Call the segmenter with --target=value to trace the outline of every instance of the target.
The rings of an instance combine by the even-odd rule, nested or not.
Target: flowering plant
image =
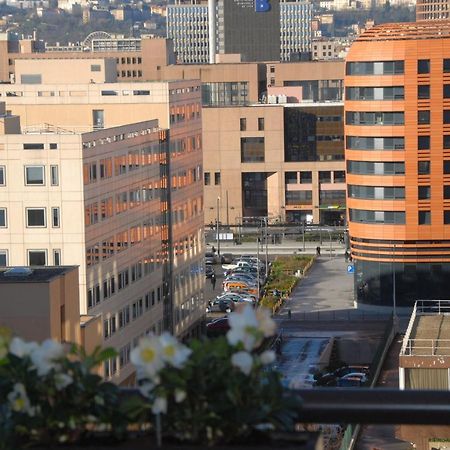
[[[102,378],[93,372],[94,367],[115,354],[113,350],[95,350],[93,354],[87,356],[82,349],[72,345],[68,352],[63,345],[48,339],[41,344],[34,342],[27,342],[17,337],[12,338],[4,329],[0,331],[0,449],[15,449],[35,443],[46,444],[77,441],[94,431],[103,430],[118,436],[125,432],[128,423],[127,416],[119,400],[119,388],[113,384],[103,382]]]
[[[143,338],[131,354],[131,360],[137,368],[137,376],[142,394],[149,399],[147,406],[156,417],[157,430],[162,429],[163,433],[180,439],[209,445],[245,439],[259,430],[293,430],[297,416],[298,400],[287,396],[283,390],[279,373],[267,369],[276,356],[271,350],[261,351],[263,340],[276,332],[276,326],[266,309],[255,310],[248,304],[243,309],[230,314],[229,319],[230,329],[226,336],[203,341],[192,340],[187,348],[168,333]]]

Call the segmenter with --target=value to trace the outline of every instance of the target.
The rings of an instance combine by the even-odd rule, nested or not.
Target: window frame
[[[3,266],[0,261],[0,267],[7,267],[8,265],[8,250],[6,249],[0,249],[0,259],[3,255],[5,258],[5,265]]]
[[[51,165],[50,168],[50,182],[51,186],[59,186],[59,169],[58,165]]]
[[[47,208],[45,207],[26,207],[25,210],[25,218],[26,228],[47,228],[47,221],[46,212]],[[38,210],[43,211],[43,213],[44,225],[29,225],[29,219],[28,212],[31,210]]]
[[[45,172],[45,166],[43,165],[25,165],[24,168],[25,186],[44,186],[46,185]],[[30,183],[28,180],[28,169],[32,169],[34,168],[41,168],[42,170],[42,183]]]
[[[60,208],[58,207],[51,207],[51,216],[52,228],[60,228],[61,224]],[[55,213],[56,211],[56,216],[54,215]],[[56,221],[54,220],[57,219]]]
[[[33,252],[39,252],[44,254],[45,262],[45,263],[43,266],[47,266],[48,262],[47,253],[47,249],[27,249],[27,261],[29,266],[32,266],[30,262],[30,253]],[[38,267],[43,267],[41,266],[43,265],[38,265]]]
[[[0,222],[0,228],[8,228],[8,222],[7,209],[6,207],[2,207],[1,206],[0,211],[4,211],[4,224],[1,224]]]
[[[6,186],[6,166],[2,165],[0,165],[0,174],[2,174],[2,176],[0,176],[0,186],[2,187]]]

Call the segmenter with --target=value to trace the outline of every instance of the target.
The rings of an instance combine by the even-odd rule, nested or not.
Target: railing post
[[[433,338],[432,341],[432,353],[430,354],[434,355],[435,353],[435,343]]]

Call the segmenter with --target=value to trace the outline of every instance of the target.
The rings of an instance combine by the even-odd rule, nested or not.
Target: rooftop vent
[[[12,267],[4,272],[4,276],[7,277],[25,277],[30,276],[33,272],[33,270],[28,267]]]

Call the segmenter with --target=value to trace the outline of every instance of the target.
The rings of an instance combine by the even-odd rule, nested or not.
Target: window
[[[241,162],[264,162],[265,158],[265,146],[264,137],[249,137],[247,138],[241,138]]]
[[[423,111],[418,111],[418,124],[421,125],[430,124],[430,112],[429,110],[425,110]]]
[[[221,183],[221,176],[220,172],[215,172],[215,185],[220,185]]]
[[[47,256],[46,254],[46,250],[28,250],[28,265],[33,266],[42,266],[46,265]]]
[[[429,175],[430,173],[430,161],[419,161],[418,164],[418,174],[421,175]]]
[[[444,211],[444,224],[450,224],[450,211]],[[0,257],[1,259],[1,255],[0,253]]]
[[[383,75],[388,74],[392,75],[404,73],[404,61],[401,60],[397,61],[390,61],[368,62],[350,62],[346,64],[346,75]]]
[[[345,96],[347,100],[369,101],[372,100],[404,100],[404,86],[389,86],[387,87],[347,87],[345,90]]]
[[[450,160],[444,160],[443,163],[443,173],[446,174],[450,174]]]
[[[21,77],[21,84],[42,84],[42,78],[41,74],[22,74]]]
[[[258,129],[259,131],[263,131],[265,126],[264,118],[258,118]]]
[[[444,185],[444,199],[450,199],[450,185]]]
[[[450,98],[450,84],[445,84],[443,87],[443,97],[446,98]]]
[[[418,99],[430,99],[430,85],[419,85],[418,88]]]
[[[44,148],[44,144],[42,143],[24,143],[23,145],[23,149],[26,150],[43,150]]]
[[[26,221],[27,227],[46,227],[46,209],[44,208],[26,208]]]
[[[443,148],[446,149],[450,149],[450,135],[444,135],[443,138]]]
[[[0,186],[5,186],[6,184],[6,167],[4,166],[0,166]]]
[[[204,184],[207,185],[205,186],[210,185],[210,174],[209,172],[205,172],[204,175]]]
[[[25,184],[28,185],[44,185],[45,183],[45,177],[44,166],[26,166],[25,169]]]
[[[418,136],[418,150],[430,150],[430,136]]]
[[[246,118],[240,118],[240,131],[246,131],[247,127]]]
[[[58,186],[59,184],[59,179],[58,166],[54,165],[52,165],[50,166],[51,178],[51,185],[54,186]]]
[[[91,72],[100,72],[101,70],[101,65],[96,64],[92,64],[91,67]]]
[[[369,210],[349,209],[350,221],[354,222],[369,223],[384,224],[405,225],[405,211],[377,211]]]
[[[418,189],[418,199],[421,200],[430,199],[431,197],[431,187],[429,186],[419,186]]]
[[[54,249],[53,252],[53,262],[55,266],[60,266],[61,264],[61,250],[59,249]]]
[[[52,227],[55,228],[59,228],[60,226],[60,211],[59,207],[53,207],[51,208],[52,218]]]
[[[419,211],[418,220],[418,224],[421,225],[427,224],[431,224],[431,212],[429,211]]]
[[[450,59],[444,59],[443,62],[443,72],[446,73],[450,73]]]
[[[405,172],[405,166],[404,162],[377,162],[355,161],[347,161],[347,172],[354,174],[377,175],[403,175]]]
[[[422,60],[418,60],[417,71],[418,74],[426,74],[430,73],[430,61],[429,59],[426,59]]]
[[[0,266],[7,266],[8,264],[8,257],[7,250],[0,250]]]
[[[0,228],[6,228],[7,226],[7,212],[6,208],[0,208]]]
[[[443,113],[443,123],[446,124],[450,124],[450,110],[444,110]]]
[[[51,143],[50,142],[49,147],[51,150],[58,149],[58,144],[56,143]]]
[[[358,112],[346,111],[346,123],[353,125],[404,125],[404,112]]]
[[[405,141],[404,137],[373,137],[351,136],[347,136],[346,141],[346,147],[351,150],[403,150]]]

